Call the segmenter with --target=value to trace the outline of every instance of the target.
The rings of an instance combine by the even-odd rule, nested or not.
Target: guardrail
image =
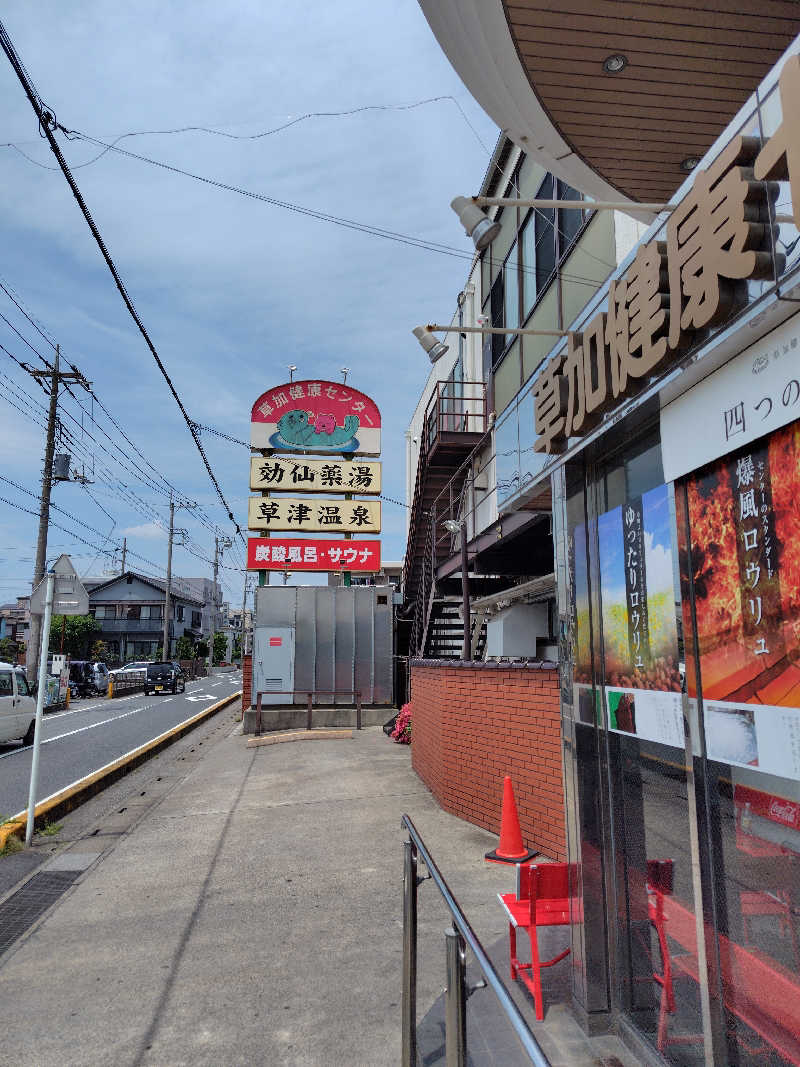
[[[110,698],[124,692],[126,693],[131,692],[135,689],[143,689],[146,681],[147,674],[146,669],[141,670],[128,671],[117,674],[113,673],[110,674],[108,696]]]
[[[402,1067],[417,1067],[416,1012],[417,936],[417,892],[420,882],[431,879],[438,889],[452,917],[452,927],[445,931],[447,986],[445,993],[445,1038],[447,1067],[465,1067],[467,1060],[466,1003],[469,996],[479,988],[490,987],[525,1052],[536,1067],[552,1067],[500,977],[408,815],[403,814],[400,826],[408,831],[408,839],[404,843],[403,898],[403,969],[401,1015],[402,1021]],[[471,951],[483,976],[482,980],[470,989],[466,984],[466,948]],[[419,857],[429,873],[424,878],[417,875]]]
[[[356,730],[362,730],[362,715],[361,690],[344,690],[328,689],[307,691],[303,690],[280,690],[258,691],[256,695],[256,711],[255,736],[260,736],[262,732],[262,697],[266,695],[288,695],[293,697],[299,694],[305,694],[307,699],[307,730],[312,730],[313,698],[321,694],[333,696],[345,695],[354,697],[356,708]]]

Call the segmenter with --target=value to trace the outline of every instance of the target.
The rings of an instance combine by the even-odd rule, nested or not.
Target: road
[[[112,699],[97,697],[72,702],[69,709],[48,714],[44,716],[37,802],[64,788],[208,707],[241,687],[241,672],[237,671],[188,682],[185,694],[147,695],[140,693]],[[0,746],[0,818],[21,812],[27,805],[33,747],[11,742]]]

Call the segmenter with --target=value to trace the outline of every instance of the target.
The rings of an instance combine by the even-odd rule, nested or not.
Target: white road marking
[[[157,706],[166,701],[159,701],[136,708],[126,713],[102,720],[53,737],[43,738],[41,744],[45,745],[110,723],[117,722],[123,719]],[[215,694],[199,694],[186,698],[193,701],[216,700]],[[0,754],[0,759],[4,758],[32,749],[32,745],[14,749],[8,752]]]

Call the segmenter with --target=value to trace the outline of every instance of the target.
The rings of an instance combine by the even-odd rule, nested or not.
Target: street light
[[[544,330],[498,327],[453,325],[428,324],[414,328],[412,332],[428,355],[431,363],[435,363],[448,351],[449,347],[434,336],[435,332],[467,334],[466,333],[524,336],[561,337],[567,338],[576,331],[565,330]]]
[[[293,364],[288,365],[288,369],[290,373],[290,383],[293,382],[293,375],[297,370],[297,366]]]
[[[498,236],[501,230],[501,225],[499,221],[490,219],[477,205],[472,199],[460,195],[452,200],[451,207],[458,215],[467,235],[471,237],[477,251],[482,251]]]
[[[429,359],[432,364],[436,363],[439,359],[447,353],[449,346],[438,340],[433,334],[430,327],[418,326],[412,332],[428,355]]]
[[[675,210],[675,205],[660,203],[642,203],[626,201],[603,201],[507,198],[479,196],[471,198],[460,196],[451,200],[451,207],[457,214],[467,234],[471,236],[477,251],[483,251],[500,233],[501,223],[492,219],[481,209],[489,206],[523,208],[535,208],[543,210],[615,210],[630,214],[643,211],[658,214]]]

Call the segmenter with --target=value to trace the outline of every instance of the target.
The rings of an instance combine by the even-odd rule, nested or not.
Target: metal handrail
[[[362,727],[362,712],[361,689],[322,689],[312,690],[302,689],[286,690],[265,690],[256,692],[256,703],[255,736],[261,736],[262,730],[262,697],[269,695],[288,695],[295,696],[299,694],[305,694],[307,699],[307,730],[312,730],[313,698],[319,694],[335,696],[342,695],[352,695],[356,705],[356,729],[360,731]]]
[[[400,826],[408,831],[409,839],[405,844],[403,930],[403,997],[402,1012],[403,1034],[403,1067],[417,1067],[416,1044],[416,934],[418,877],[416,873],[418,853],[451,914],[453,926],[472,953],[488,987],[492,989],[524,1050],[536,1067],[551,1067],[550,1063],[488,956],[409,816],[403,813]],[[463,1014],[468,993],[464,981],[465,960],[463,950],[454,951],[452,932],[448,932],[448,982],[446,1016],[446,1054],[448,1067],[463,1067],[466,1061],[466,1034]]]

